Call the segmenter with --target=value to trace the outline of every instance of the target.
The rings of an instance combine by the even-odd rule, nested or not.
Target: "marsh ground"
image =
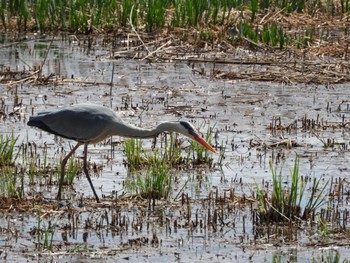
[[[0,50],[0,61],[2,76],[0,87],[1,111],[1,133],[18,136],[16,149],[19,153],[16,163],[24,172],[26,198],[20,202],[8,200],[2,203],[0,238],[1,258],[11,262],[43,261],[48,262],[66,261],[141,262],[207,262],[211,261],[230,262],[237,259],[247,262],[309,262],[313,259],[322,263],[327,255],[345,260],[349,258],[349,168],[349,108],[348,84],[308,84],[242,80],[218,76],[219,71],[238,75],[251,72],[277,72],[264,65],[237,63],[216,63],[210,59],[224,56],[227,61],[236,61],[247,56],[257,57],[259,53],[238,49],[230,53],[212,50],[196,54],[173,52],[166,59],[130,59],[139,52],[121,41],[120,50],[112,49],[106,37],[81,38],[74,36],[31,36],[27,39],[13,43],[11,38],[3,35],[3,46]],[[123,139],[116,137],[94,146],[90,146],[90,163],[96,172],[93,181],[99,195],[104,197],[101,206],[95,203],[87,181],[83,175],[75,179],[73,188],[65,188],[65,201],[59,202],[53,200],[57,189],[55,172],[35,176],[34,183],[29,184],[28,160],[23,149],[36,152],[35,157],[48,164],[56,164],[73,143],[26,126],[26,122],[32,114],[69,104],[89,102],[107,106],[117,111],[130,123],[150,127],[162,121],[183,118],[191,121],[205,133],[209,125],[214,127],[215,135],[212,142],[223,155],[213,155],[214,163],[212,167],[204,166],[172,170],[175,179],[171,196],[168,200],[149,201],[130,196],[125,189],[125,182],[134,176],[123,162],[125,158],[120,144]],[[318,222],[301,222],[290,227],[275,225],[257,225],[255,219],[256,203],[255,186],[262,184],[268,189],[271,178],[269,160],[281,168],[287,179],[297,153],[300,157],[300,176],[332,181],[326,198],[329,202],[323,207],[331,219],[327,223],[327,234]],[[150,149],[153,140],[146,140],[145,145]],[[77,158],[83,155],[81,149],[77,154]],[[188,142],[184,140],[184,153]]]

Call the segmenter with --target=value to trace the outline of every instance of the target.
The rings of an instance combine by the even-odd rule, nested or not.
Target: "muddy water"
[[[7,85],[3,82],[0,86],[0,95],[7,117],[1,124],[2,132],[19,135],[19,143],[36,143],[39,153],[47,144],[49,162],[58,162],[62,151],[68,151],[75,143],[26,126],[26,122],[33,113],[57,108],[65,105],[87,102],[108,106],[119,112],[128,122],[150,128],[163,120],[188,119],[205,132],[208,126],[215,126],[217,146],[226,146],[224,162],[214,169],[202,168],[175,172],[179,182],[175,189],[180,189],[187,182],[184,192],[195,201],[190,207],[192,220],[197,217],[208,222],[208,210],[218,208],[206,199],[212,193],[218,192],[222,194],[233,189],[238,196],[252,196],[255,184],[272,179],[268,160],[274,160],[287,176],[294,161],[296,153],[300,155],[300,173],[305,176],[328,179],[349,177],[348,162],[350,157],[348,128],[349,112],[348,84],[319,86],[311,85],[289,85],[243,81],[224,81],[211,78],[211,71],[219,65],[199,63],[190,64],[177,62],[161,63],[130,59],[112,59],[110,48],[103,46],[102,40],[95,40],[90,49],[84,41],[78,41],[74,36],[61,39],[39,38],[9,45],[10,39],[4,39],[4,46],[0,50],[0,65],[11,70],[35,70],[43,61],[50,46],[42,72],[43,77],[52,74],[58,81],[46,83],[38,83],[31,79]],[[311,249],[306,245],[317,238],[317,234],[307,235],[307,230],[299,232],[292,242],[280,240],[272,241],[256,234],[252,222],[251,205],[240,206],[238,200],[222,208],[225,213],[224,223],[219,230],[209,225],[201,227],[190,227],[183,216],[186,212],[182,201],[162,202],[150,209],[134,202],[114,207],[107,200],[106,207],[79,206],[77,201],[61,203],[61,208],[42,217],[42,223],[46,228],[50,223],[56,225],[53,237],[54,253],[36,247],[37,237],[29,233],[38,225],[37,210],[33,209],[33,213],[10,213],[1,215],[0,247],[3,252],[0,257],[11,262],[38,260],[39,256],[54,262],[61,260],[84,261],[102,259],[106,262],[128,261],[133,262],[185,262],[232,261],[238,259],[246,261],[272,261],[274,257],[299,262],[305,262],[312,258],[316,259],[323,253],[318,247]],[[129,170],[122,164],[124,155],[119,144],[122,139],[115,136],[112,140],[115,146],[111,148],[111,140],[89,147],[89,160],[103,168],[99,176],[93,176],[93,182],[99,195],[114,195],[121,196],[125,193],[124,182],[129,176]],[[74,181],[74,190],[65,190],[65,197],[77,200],[81,197],[93,197],[87,182],[83,177]],[[57,187],[32,186],[27,192],[42,192],[50,205],[55,205],[53,198],[57,191]],[[323,124],[313,129],[302,126],[302,118]],[[337,248],[342,258],[350,256],[348,251],[341,246]],[[295,123],[297,128],[270,130],[270,126],[286,127]],[[116,228],[111,227],[111,220],[117,216],[120,221]],[[16,94],[20,103],[20,108],[13,109]],[[241,66],[230,70],[255,70]],[[71,205],[75,206],[76,211],[67,213]],[[344,202],[341,209],[349,209],[348,204]],[[324,147],[328,139],[335,143]],[[146,140],[145,145],[150,147],[152,140]],[[216,155],[213,162],[218,162],[220,155]],[[110,84],[114,66],[112,89]],[[226,71],[230,66],[220,65]],[[81,148],[76,156],[83,155]],[[346,180],[345,187],[347,192],[349,186]],[[15,109],[18,114],[10,116]],[[294,147],[287,147],[293,141]]]

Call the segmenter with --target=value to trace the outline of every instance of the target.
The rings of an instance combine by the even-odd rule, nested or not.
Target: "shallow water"
[[[286,176],[293,165],[296,154],[300,155],[300,174],[306,176],[327,179],[349,177],[347,166],[350,158],[348,125],[349,113],[348,85],[286,85],[275,83],[240,81],[224,81],[211,78],[212,64],[175,62],[161,63],[127,59],[112,60],[110,50],[102,45],[101,39],[97,39],[92,49],[71,37],[51,39],[39,38],[0,48],[0,65],[11,70],[31,70],[41,65],[48,47],[52,43],[42,71],[43,76],[55,75],[60,81],[48,84],[30,83],[23,81],[10,85],[0,84],[0,97],[8,116],[1,124],[2,132],[14,134],[19,137],[18,143],[36,143],[39,152],[47,144],[49,161],[56,163],[62,148],[67,152],[75,143],[26,126],[26,122],[32,114],[76,103],[89,102],[107,106],[117,111],[130,123],[150,127],[165,120],[188,119],[205,133],[209,124],[216,127],[218,145],[226,145],[225,159],[220,169],[195,169],[188,171],[175,171],[180,180],[178,190],[186,181],[190,181],[184,190],[195,202],[191,207],[193,219],[196,212],[204,223],[208,218],[208,208],[215,210],[217,206],[203,201],[211,192],[235,189],[235,194],[251,196],[256,183],[272,180],[268,160],[278,163]],[[0,246],[9,263],[38,259],[39,254],[49,261],[68,260],[79,261],[102,259],[106,262],[124,261],[135,262],[185,262],[232,261],[238,259],[245,261],[271,261],[274,256],[297,262],[305,262],[320,255],[319,247],[307,247],[311,239],[318,239],[301,233],[298,237],[299,242],[282,241],[278,242],[255,237],[250,205],[237,209],[238,203],[231,204],[234,209],[225,208],[227,226],[214,230],[211,226],[191,229],[185,223],[174,232],[174,222],[179,223],[184,213],[182,205],[177,200],[174,204],[161,202],[148,212],[131,202],[129,206],[121,205],[116,212],[133,226],[137,223],[142,230],[124,229],[113,229],[106,218],[113,219],[113,207],[103,207],[94,209],[76,208],[78,227],[74,232],[65,231],[62,226],[70,224],[66,216],[70,204],[63,203],[62,212],[48,213],[43,222],[47,227],[49,220],[55,225],[54,244],[62,246],[63,235],[67,235],[67,242],[54,253],[35,250],[36,237],[28,234],[37,224],[37,215],[25,215],[20,219],[16,213],[1,216],[0,221],[3,227],[0,233]],[[98,195],[109,195],[115,191],[118,196],[124,193],[124,182],[129,175],[128,170],[122,163],[124,155],[119,144],[111,149],[110,142],[89,146],[89,160],[103,167],[101,174],[92,178]],[[74,182],[74,191],[65,190],[66,196],[76,196],[93,197],[87,181],[83,176]],[[308,119],[322,121],[326,125],[318,129],[301,129],[301,122],[306,115]],[[56,187],[33,186],[28,191],[41,192],[50,200],[58,192]],[[277,117],[285,127],[297,121],[298,129],[271,131],[268,127]],[[293,140],[298,147],[270,146],[284,140]],[[21,105],[15,118],[9,115],[14,109],[15,93]],[[338,250],[342,258],[350,257],[349,252],[341,246]],[[333,147],[324,148],[327,139],[335,140]],[[155,232],[161,243],[151,244]],[[346,200],[342,205],[341,210],[350,209]],[[109,85],[114,65],[113,88]],[[204,69],[205,77],[193,71]],[[231,70],[253,70],[242,66]],[[113,142],[119,143],[123,138],[113,137]],[[348,179],[344,183],[345,191],[349,190]],[[213,155],[214,162],[218,161],[220,155]],[[138,238],[147,238],[149,242],[141,242]],[[145,140],[149,148],[153,140]],[[77,156],[82,156],[82,149],[78,149]],[[220,65],[224,70],[230,66]],[[85,227],[91,221],[92,227]]]

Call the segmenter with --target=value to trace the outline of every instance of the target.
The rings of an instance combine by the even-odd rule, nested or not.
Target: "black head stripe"
[[[187,129],[190,134],[193,135],[197,134],[195,130],[193,129],[192,124],[191,126],[188,122],[184,121],[180,121],[180,124]]]

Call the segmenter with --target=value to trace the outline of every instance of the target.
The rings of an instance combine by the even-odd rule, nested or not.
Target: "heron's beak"
[[[198,135],[194,135],[194,139],[199,143],[209,150],[214,153],[217,153],[217,151],[207,142],[202,137]]]

